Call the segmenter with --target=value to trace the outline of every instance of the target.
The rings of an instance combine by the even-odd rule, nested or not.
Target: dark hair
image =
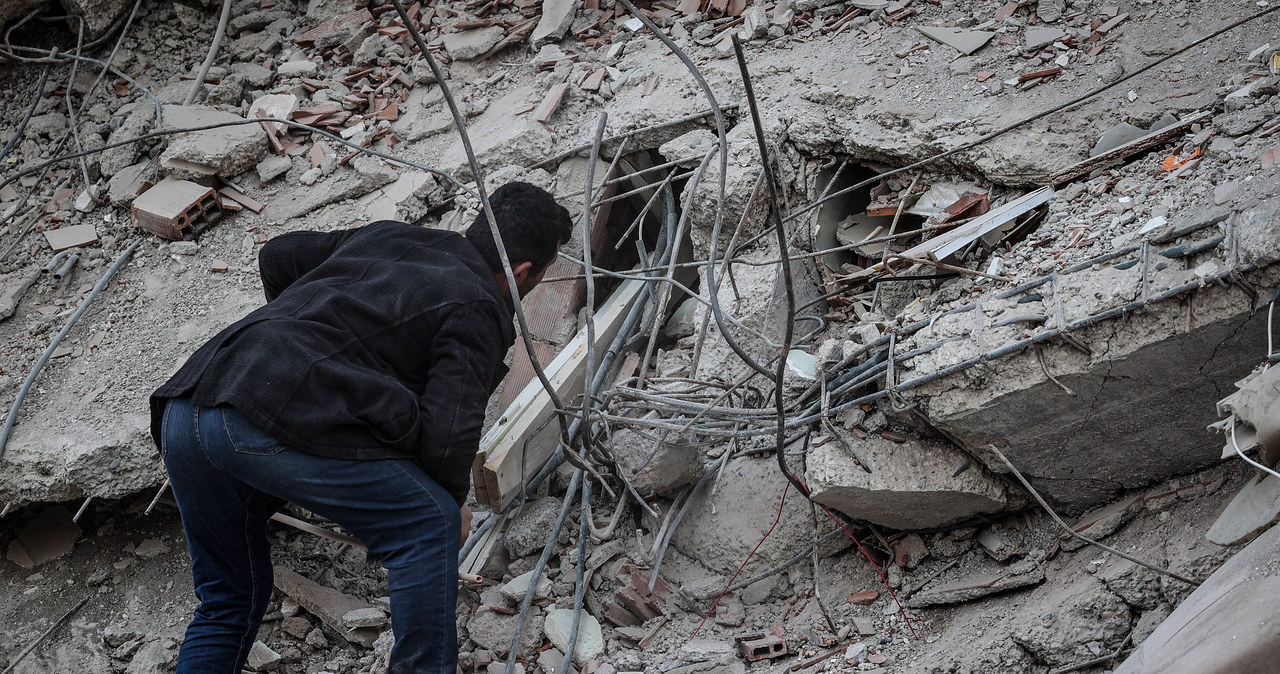
[[[508,258],[513,266],[526,261],[532,263],[534,273],[540,272],[553,261],[559,246],[571,238],[572,222],[569,211],[555,201],[551,194],[536,186],[523,182],[510,182],[500,187],[491,194],[489,199]],[[495,273],[502,273],[501,260],[483,209],[464,233],[466,237],[478,251]]]

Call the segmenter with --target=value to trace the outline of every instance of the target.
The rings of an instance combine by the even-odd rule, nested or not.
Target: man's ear
[[[531,261],[526,261],[511,265],[513,274],[518,286],[519,285],[523,284],[529,276],[531,276],[533,265]]]

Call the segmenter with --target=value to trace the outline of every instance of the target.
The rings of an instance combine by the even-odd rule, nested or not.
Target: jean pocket
[[[260,429],[246,418],[243,414],[233,408],[223,407],[222,412],[224,430],[233,448],[237,453],[269,456],[278,454],[286,449],[286,445]]]
[[[161,428],[159,448],[160,456],[162,460],[166,457],[169,443],[169,431],[170,417],[174,403],[173,399],[166,399],[161,417]]]

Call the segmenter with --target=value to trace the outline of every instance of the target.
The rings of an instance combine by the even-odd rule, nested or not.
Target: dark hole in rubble
[[[819,209],[817,246],[825,251],[837,247],[852,246],[845,250],[825,254],[822,261],[835,272],[855,270],[845,265],[863,269],[879,261],[888,244],[890,253],[905,251],[905,246],[896,242],[882,242],[857,245],[861,242],[889,235],[891,229],[897,234],[920,230],[924,217],[904,211],[899,217],[895,228],[893,214],[902,202],[901,195],[910,185],[910,179],[903,176],[897,176],[875,182],[829,200]],[[879,172],[865,166],[850,164],[841,171],[835,168],[821,170],[816,181],[816,195],[837,193],[876,176]]]

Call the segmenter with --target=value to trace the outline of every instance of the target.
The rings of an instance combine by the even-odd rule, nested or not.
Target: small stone
[[[165,553],[169,550],[169,546],[161,540],[153,538],[147,539],[141,542],[134,551],[137,556],[145,558],[155,557]]]
[[[272,154],[267,157],[257,165],[256,170],[260,180],[265,184],[285,173],[291,168],[291,162],[289,158],[285,156]]]
[[[285,62],[278,66],[276,71],[278,76],[283,77],[309,77],[315,75],[318,70],[318,66],[314,62],[307,60]]]
[[[251,648],[245,665],[252,671],[268,671],[273,669],[280,663],[283,658],[280,654],[274,651],[261,641],[256,641]]]
[[[873,604],[879,598],[880,594],[877,590],[871,590],[852,593],[848,596],[848,603],[856,605],[867,606]]]
[[[199,243],[192,241],[176,241],[169,244],[169,249],[170,253],[177,255],[189,256],[197,254],[199,250]]]
[[[305,643],[309,646],[318,650],[328,649],[330,645],[329,641],[320,628],[314,628],[305,636]]]

